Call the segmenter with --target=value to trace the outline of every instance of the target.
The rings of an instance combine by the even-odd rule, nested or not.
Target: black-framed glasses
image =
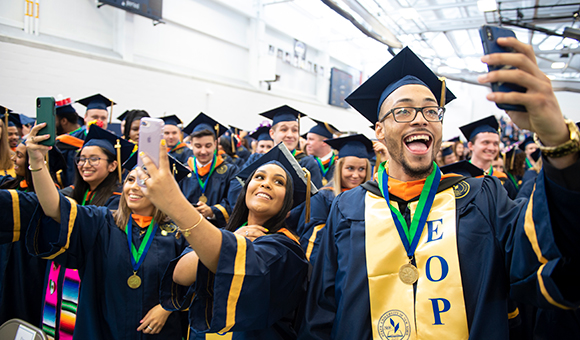
[[[77,165],[78,166],[82,166],[88,161],[90,166],[96,167],[97,165],[98,167],[99,161],[103,158],[95,157],[75,157],[75,162]]]
[[[426,121],[433,122],[441,122],[443,119],[445,111],[445,107],[433,106],[427,106],[422,108],[408,107],[400,107],[394,108],[387,112],[381,120],[381,122],[385,120],[388,115],[392,113],[395,121],[399,123],[406,123],[411,122],[415,119],[418,112],[421,112]]]

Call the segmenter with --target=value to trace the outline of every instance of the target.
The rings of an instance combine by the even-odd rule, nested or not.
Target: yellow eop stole
[[[397,230],[385,198],[367,192],[365,199],[366,247],[366,256],[373,335],[373,339],[392,339],[403,340],[426,339],[468,339],[468,328],[457,249],[455,199],[453,187],[436,194],[436,195],[416,250],[415,257],[419,277],[416,283],[416,297],[413,285],[403,283],[399,277],[399,268],[410,262]],[[413,217],[418,201],[408,204]],[[398,207],[398,203],[392,200],[390,205]]]

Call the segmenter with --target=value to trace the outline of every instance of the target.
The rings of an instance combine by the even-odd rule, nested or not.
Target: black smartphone
[[[39,97],[36,101],[36,118],[37,124],[46,123],[46,126],[40,130],[39,129],[38,135],[44,135],[49,134],[50,138],[46,140],[39,143],[40,144],[48,146],[54,146],[56,137],[56,122],[55,124],[56,114],[55,99],[52,97]]]
[[[480,37],[482,41],[484,52],[485,54],[502,53],[514,53],[513,49],[501,46],[497,44],[497,38],[504,37],[515,37],[515,33],[511,30],[501,27],[485,25],[479,29]],[[491,84],[492,90],[494,92],[512,92],[514,91],[524,93],[526,92],[526,88],[512,83],[502,83],[496,82]],[[504,104],[496,104],[498,108],[508,111],[516,111],[527,112],[526,108],[522,105]],[[488,71],[492,71],[504,69],[515,69],[515,67],[508,65],[488,65]]]

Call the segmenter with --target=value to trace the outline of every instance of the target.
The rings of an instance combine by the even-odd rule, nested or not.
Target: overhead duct
[[[402,48],[403,46],[396,36],[370,13],[356,0],[341,0],[346,5],[363,20],[358,20],[348,11],[339,5],[337,0],[321,0],[324,3],[336,12],[348,20],[364,34],[392,48]]]

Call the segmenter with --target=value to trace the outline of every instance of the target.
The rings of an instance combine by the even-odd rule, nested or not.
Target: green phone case
[[[37,109],[36,116],[37,124],[46,123],[48,124],[39,131],[37,135],[44,135],[49,134],[50,138],[49,139],[39,143],[40,144],[48,146],[54,146],[56,137],[56,123],[55,125],[56,114],[55,99],[52,97],[38,97],[36,103]]]

